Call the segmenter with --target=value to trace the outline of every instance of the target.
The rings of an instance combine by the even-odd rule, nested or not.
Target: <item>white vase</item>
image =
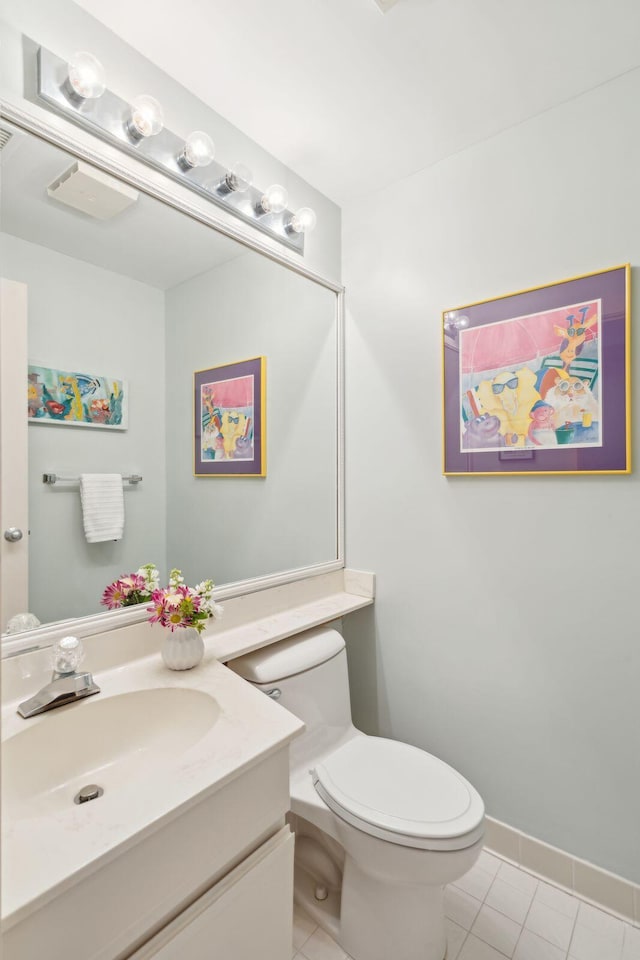
[[[161,649],[162,658],[166,666],[172,670],[186,670],[197,666],[202,660],[204,653],[204,642],[199,632],[194,627],[184,627],[173,631],[167,630]]]

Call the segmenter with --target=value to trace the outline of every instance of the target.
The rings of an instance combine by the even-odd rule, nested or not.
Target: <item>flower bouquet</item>
[[[107,586],[102,595],[101,603],[111,610],[150,601],[154,593],[159,587],[159,572],[154,564],[149,563],[144,565],[134,573],[124,574]]]
[[[158,623],[172,631],[190,627],[201,633],[205,628],[206,621],[210,618],[219,619],[223,613],[223,606],[215,603],[212,596],[214,585],[212,580],[204,580],[193,588],[185,586],[181,571],[175,568],[170,571],[168,587],[154,590],[151,597],[153,605],[147,608],[150,614],[149,623]]]
[[[214,584],[212,580],[203,581],[192,588],[186,586],[180,570],[171,569],[168,587],[154,590],[152,597],[152,606],[147,608],[150,624],[158,623],[168,629],[161,650],[163,660],[168,669],[179,670],[190,669],[200,662],[204,654],[204,644],[201,635],[209,618],[219,619],[223,613],[223,607],[215,603],[212,596]]]

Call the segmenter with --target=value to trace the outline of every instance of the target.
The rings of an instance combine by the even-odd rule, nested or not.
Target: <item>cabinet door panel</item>
[[[245,960],[290,960],[292,949],[293,856],[294,837],[286,826],[256,851],[132,956],[131,960]]]

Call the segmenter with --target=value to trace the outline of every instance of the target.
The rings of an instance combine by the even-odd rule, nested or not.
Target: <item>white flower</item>
[[[175,593],[165,594],[165,605],[172,607],[178,607],[184,598],[180,595]]]
[[[143,565],[136,573],[140,576],[144,578],[148,591],[150,594],[159,588],[159,583],[160,579],[159,572],[155,565],[151,563]]]
[[[224,613],[224,607],[220,604],[212,603],[211,608],[210,615],[215,619],[221,619]]]
[[[196,585],[194,589],[196,594],[208,600],[211,598],[211,595],[214,585],[212,580],[208,579]]]

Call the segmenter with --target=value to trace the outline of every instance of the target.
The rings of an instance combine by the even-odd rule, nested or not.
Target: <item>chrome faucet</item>
[[[78,672],[77,668],[85,656],[81,642],[76,637],[66,637],[54,644],[52,659],[53,671],[52,680],[31,698],[18,705],[17,712],[25,719],[100,692],[100,688],[95,683],[90,672]]]

